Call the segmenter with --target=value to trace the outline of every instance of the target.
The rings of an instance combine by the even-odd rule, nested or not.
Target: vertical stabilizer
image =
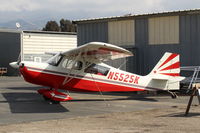
[[[151,82],[150,80],[149,85],[151,87],[159,88],[165,90],[178,90],[179,88],[179,81],[183,80],[185,78],[180,76],[180,63],[179,54],[166,52],[153,69],[148,76],[151,78]]]
[[[180,76],[180,67],[179,54],[166,52],[163,56],[159,61],[152,71],[151,72],[150,74],[167,75],[168,76]]]

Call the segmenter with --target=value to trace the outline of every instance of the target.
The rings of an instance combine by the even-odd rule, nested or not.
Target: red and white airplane
[[[45,86],[50,88],[48,89],[39,89],[38,91],[44,98],[49,100],[53,103],[58,103],[61,101],[65,101],[73,99],[67,94],[59,91],[59,89],[63,90],[78,91],[99,91],[103,92],[126,91],[163,90],[168,91],[174,96],[176,95],[169,90],[179,89],[179,82],[185,78],[179,75],[180,69],[179,55],[174,53],[170,53],[166,52],[164,55],[153,69],[148,75],[144,76],[139,75],[127,72],[113,67],[103,63],[105,61],[128,57],[134,55],[129,51],[124,49],[107,43],[97,42],[91,42],[74,49],[68,51],[62,52],[56,54],[45,63],[31,62],[25,61],[17,62],[13,62],[9,64],[15,68],[19,68],[20,72],[26,81],[35,84]]]

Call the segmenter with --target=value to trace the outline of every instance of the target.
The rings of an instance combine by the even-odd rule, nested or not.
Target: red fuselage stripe
[[[21,69],[20,70],[26,81],[30,82],[34,84],[37,84],[45,86],[49,86],[49,87],[62,89],[78,91],[99,91],[95,83],[96,82],[99,87],[101,91],[142,91],[145,89],[161,90],[157,88],[146,87],[138,85],[129,84],[125,83],[120,83],[116,81],[102,79],[94,78],[78,75],[71,74],[60,72],[49,70],[37,68],[29,67],[25,67]],[[66,83],[67,84],[62,85],[63,81],[65,80],[66,76],[71,76],[66,78],[73,78],[71,81]],[[104,83],[104,82],[108,82],[109,83]],[[117,84],[121,84],[122,85],[117,85]],[[37,72],[40,71],[42,72]],[[94,80],[96,81],[91,81]]]

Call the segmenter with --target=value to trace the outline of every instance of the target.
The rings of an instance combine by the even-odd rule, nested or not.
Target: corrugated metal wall
[[[78,44],[79,46],[89,42],[95,41],[104,42],[108,42],[108,23],[106,22],[97,22],[99,23],[94,22],[92,23],[87,23],[79,24],[77,30],[78,28],[78,32],[77,36],[78,40]]]
[[[20,37],[20,33],[4,32],[0,32],[0,48],[1,46],[0,51],[0,67],[7,67],[8,71],[9,72],[5,75],[17,75],[18,73],[18,71],[10,67],[9,64],[10,62],[17,61],[18,57],[20,53],[20,46],[21,42]]]
[[[137,61],[136,66],[137,64],[137,69],[136,73],[139,74],[143,74],[146,69],[147,69],[148,65],[146,65],[147,60],[148,62],[148,56],[144,56],[148,54],[146,50],[145,49],[147,45],[146,45],[148,42],[148,19],[144,19],[142,18],[140,19],[136,19],[135,22],[135,46],[137,49]]]
[[[182,64],[185,65],[200,65],[200,14],[188,15],[180,16],[180,22],[181,20],[180,27],[180,34],[181,42],[181,54]]]
[[[57,34],[37,33],[23,33],[23,60],[28,61],[32,61],[39,60],[40,57],[42,62],[46,61],[51,56],[43,54],[46,52],[55,52],[66,51],[71,49],[77,47],[77,36],[75,35]]]

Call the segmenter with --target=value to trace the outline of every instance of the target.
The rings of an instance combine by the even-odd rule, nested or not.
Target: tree
[[[66,20],[62,19],[60,21],[60,26],[61,32],[69,32],[71,28],[70,29],[71,25],[71,21],[70,20]]]
[[[41,30],[46,31],[60,31],[60,28],[57,22],[55,21],[48,21],[44,28]]]
[[[67,19],[65,20],[66,19],[61,19],[60,22],[60,27],[56,21],[48,21],[44,28],[41,30],[46,31],[54,31],[69,32],[74,32],[78,31],[75,29],[77,29],[75,24],[71,23],[73,22]]]
[[[66,19],[67,20],[61,19],[60,22],[60,26],[61,32],[76,32],[76,25],[71,22],[70,20]]]

